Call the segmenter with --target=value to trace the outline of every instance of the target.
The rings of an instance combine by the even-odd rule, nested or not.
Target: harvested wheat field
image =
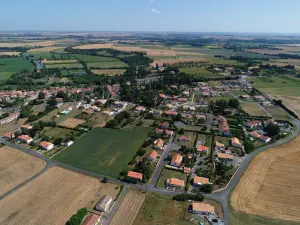
[[[77,46],[73,48],[75,49],[99,49],[112,48],[113,44],[112,43],[108,43],[106,44],[92,44]]]
[[[183,62],[208,62],[208,60],[206,58],[202,57],[195,57],[191,58],[182,58],[170,59],[166,59],[154,60],[152,64],[151,64],[154,68],[156,65],[156,64],[160,65],[167,64],[171,64],[171,65],[176,63]]]
[[[52,41],[48,40],[50,41],[45,41],[33,42],[29,42],[13,43],[0,43],[0,47],[16,47],[33,46],[49,46],[54,45],[59,41]]]
[[[47,64],[62,64],[75,63],[78,61],[76,60],[43,60],[42,63]]]
[[[48,52],[57,50],[64,49],[64,47],[54,46],[52,46],[50,47],[36,48],[28,50],[28,52]]]
[[[150,56],[176,56],[176,52],[175,52],[172,50],[168,50],[152,49],[146,49],[147,55]]]
[[[0,52],[0,55],[9,56],[16,56],[20,55],[21,52]]]
[[[67,119],[60,123],[59,122],[59,126],[60,126],[73,129],[77,127],[79,125],[85,123],[85,120],[73,118],[67,118]]]
[[[266,114],[268,113],[262,109],[258,104],[254,103],[242,103],[241,105],[243,110],[248,113],[251,115],[249,116],[271,116]]]
[[[120,46],[117,45],[113,46],[113,50],[114,49],[121,51],[127,51],[132,52],[130,51],[141,52],[146,52],[146,49],[140,47],[132,46]]]
[[[44,161],[22,152],[13,148],[6,146],[0,148],[0,195],[4,194],[14,187],[20,184],[36,174],[42,170],[46,165]]]
[[[65,224],[71,216],[79,209],[87,206],[91,200],[94,201],[95,195],[99,188],[102,184],[96,179],[60,168],[53,167],[40,176],[11,194],[7,197],[0,201],[0,224],[11,225],[25,224],[28,225],[39,225],[43,224],[52,225]]]
[[[300,223],[300,213],[299,215],[300,200],[300,135],[296,138],[288,143],[274,148],[259,154],[251,163],[236,188],[233,192],[231,198],[231,205],[235,210],[244,212],[248,214],[261,216],[274,219],[281,220],[292,221]]]
[[[128,191],[123,199],[119,208],[109,225],[121,225],[119,224],[126,225],[132,225],[143,203],[145,199],[146,195],[140,192],[134,191],[132,190],[128,190]]]

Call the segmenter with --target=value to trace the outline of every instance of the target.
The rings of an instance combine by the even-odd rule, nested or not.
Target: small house
[[[33,128],[31,125],[22,125],[21,128],[25,130],[29,130]]]
[[[181,154],[174,154],[173,156],[170,164],[173,166],[178,167],[180,166],[183,158]]]
[[[180,136],[178,139],[179,142],[190,142],[191,141],[191,137],[189,136]]]
[[[185,184],[185,182],[186,181],[175,178],[170,178],[169,180],[168,178],[166,182],[167,186],[172,187],[180,188],[184,188]]]
[[[194,214],[206,215],[210,215],[214,213],[214,207],[209,204],[204,203],[200,202],[193,202],[192,205],[192,210]]]
[[[206,146],[202,145],[198,145],[197,148],[197,152],[200,153],[204,152],[204,153],[208,154],[208,151],[210,149]]]
[[[160,124],[159,128],[164,129],[168,129],[169,127],[169,123],[166,121],[161,123]]]
[[[209,179],[204,177],[195,176],[193,179],[193,185],[198,186],[202,186],[207,184],[211,184],[209,181]]]
[[[100,219],[102,218],[98,215],[94,213],[91,213],[84,221],[82,224],[83,225],[96,225],[100,224]]]
[[[54,145],[52,143],[45,141],[41,141],[39,146],[44,150],[50,151],[49,150],[53,149]]]
[[[143,175],[144,174],[136,172],[130,171],[129,171],[127,175],[127,177],[130,181],[137,182],[142,181]]]
[[[159,138],[160,139],[156,139],[153,144],[153,148],[156,149],[161,150],[163,147],[164,141],[163,140]]]
[[[158,154],[154,149],[153,151],[149,153],[147,158],[149,159],[147,160],[154,161],[155,161],[158,155]]]
[[[243,147],[242,146],[242,145],[239,140],[238,138],[234,137],[232,138],[231,139],[231,146],[239,148]]]
[[[33,141],[33,140],[30,136],[26,135],[21,135],[17,137],[17,141],[18,140],[24,143],[28,143],[27,144]]]
[[[189,174],[191,172],[191,168],[187,167],[184,167],[183,170],[184,174]]]
[[[145,107],[139,106],[135,108],[135,111],[138,112],[143,112],[147,109]]]
[[[225,153],[219,153],[218,152],[217,157],[220,161],[232,161],[233,159],[233,155]]]
[[[10,140],[16,137],[15,136],[13,133],[5,133],[2,137],[8,140]]]
[[[224,150],[225,149],[225,145],[217,141],[215,143],[215,150],[220,151]]]
[[[271,138],[270,137],[261,135],[259,138],[259,140],[265,143],[267,143],[271,141]]]
[[[258,133],[254,131],[253,131],[248,135],[252,136],[250,137],[259,138],[261,135]]]

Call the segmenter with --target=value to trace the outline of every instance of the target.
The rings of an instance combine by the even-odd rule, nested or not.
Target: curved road
[[[225,189],[211,194],[202,194],[207,198],[212,199],[218,201],[222,205],[224,212],[224,224],[229,225],[228,220],[228,215],[229,209],[228,209],[230,193],[234,188],[237,184],[243,173],[247,168],[253,158],[260,153],[271,148],[284,144],[290,141],[300,134],[300,121],[293,119],[295,126],[293,132],[288,136],[284,139],[279,140],[275,143],[257,149],[253,152],[251,154],[245,155],[244,159],[242,163],[236,172],[234,176],[230,181]],[[102,180],[104,176],[68,165],[61,162],[55,161],[44,156],[32,150],[27,149],[21,146],[5,141],[7,140],[0,139],[0,142],[26,153],[34,156],[43,160],[47,163],[46,167],[37,174],[12,189],[8,192],[1,196],[0,195],[0,200],[6,197],[24,185],[33,180],[39,176],[53,166],[59,167],[79,173],[96,178]],[[183,191],[176,191],[161,189],[156,188],[152,182],[149,184],[129,184],[113,178],[108,178],[108,182],[122,184],[128,187],[133,187],[139,189],[143,191],[149,191],[159,193],[161,194],[174,195],[181,193],[186,193]]]

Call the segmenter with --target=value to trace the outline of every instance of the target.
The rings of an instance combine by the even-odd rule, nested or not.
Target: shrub
[[[204,200],[204,196],[201,194],[191,195],[193,194],[180,194],[175,196],[171,199],[178,201],[184,201],[191,200],[198,201],[202,201]]]

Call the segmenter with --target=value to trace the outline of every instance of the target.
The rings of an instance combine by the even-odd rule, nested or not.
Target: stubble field
[[[97,193],[102,184],[98,180],[60,168],[55,167],[50,169],[34,180],[17,190],[7,197],[0,201],[0,224],[11,225],[23,224],[30,225],[36,225],[45,224],[50,225],[65,224],[68,219],[79,209],[88,206],[92,202],[96,202]]]
[[[20,184],[36,174],[42,170],[46,165],[44,161],[7,146],[5,146],[0,148],[0,196],[7,192],[14,187]]]
[[[119,224],[126,225],[132,225],[146,197],[147,196],[143,193],[131,190],[129,190],[122,201],[120,206],[118,210],[112,220],[110,224],[111,225],[121,225]]]
[[[300,174],[295,171],[300,171],[300,137],[299,137],[286,144],[274,148],[260,154],[253,160],[236,188],[233,192],[231,198],[231,205],[234,210],[238,212],[265,217],[265,221],[271,218],[272,224],[277,224],[272,220],[283,220],[300,223],[300,217],[299,211],[300,203]],[[231,224],[269,224],[267,223],[251,223],[251,219],[242,220],[243,217],[236,216],[231,218],[232,222]],[[280,223],[283,224],[290,224],[288,223]]]

